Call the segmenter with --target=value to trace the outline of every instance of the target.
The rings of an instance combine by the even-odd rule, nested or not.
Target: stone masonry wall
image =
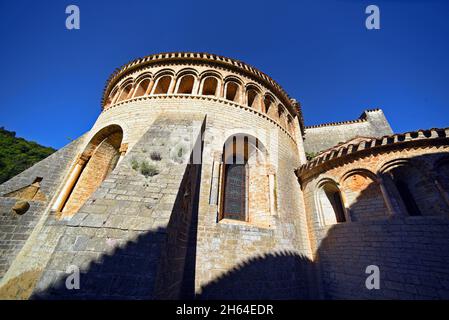
[[[198,114],[166,113],[157,119],[94,193],[74,216],[69,221],[57,221],[52,215],[48,219],[45,227],[62,228],[62,233],[46,266],[34,290],[32,298],[64,298],[68,299],[77,298],[104,299],[111,298],[134,299],[175,298],[181,296],[183,273],[186,256],[188,232],[192,203],[184,200],[185,192],[191,188],[183,186],[186,176],[193,174],[182,160],[189,157],[193,143],[192,139],[198,139],[204,116]],[[67,290],[65,286],[66,270],[71,265],[77,266],[81,269],[80,290]],[[159,173],[145,178],[141,170],[143,160],[155,166]],[[160,154],[160,160],[152,160],[153,153]],[[179,148],[183,148],[182,159],[179,158]],[[135,162],[140,163],[139,168],[132,168]]]
[[[63,179],[78,151],[79,146],[83,141],[83,136],[18,175],[4,183],[0,187],[0,279],[2,278],[34,229],[42,215]],[[31,208],[23,215],[16,215],[11,209],[16,202],[20,200],[19,198],[4,197],[5,195],[19,189],[29,186],[38,177],[43,178],[40,184],[39,192],[45,195],[45,201],[28,200]]]
[[[309,273],[311,266],[309,259],[310,250],[305,217],[299,185],[294,174],[295,164],[300,162],[295,141],[279,130],[269,122],[245,110],[222,108],[218,113],[209,115],[205,135],[205,146],[200,201],[196,266],[196,293],[201,298],[248,298],[252,296],[258,298],[282,298],[309,297],[310,281]],[[248,134],[257,138],[266,147],[275,175],[276,213],[269,217],[272,223],[270,227],[263,227],[250,223],[231,221],[218,221],[219,202],[210,202],[213,183],[218,183],[213,178],[213,161],[220,161],[224,143],[229,136],[237,133]],[[276,260],[288,260],[281,272],[285,277],[292,276],[285,283],[280,280],[275,271]],[[262,193],[262,198],[267,191],[265,181],[255,193]],[[247,274],[246,270],[255,269],[253,273]],[[292,270],[301,270],[298,274]],[[219,279],[231,279],[223,282]],[[266,215],[271,215],[267,209]]]
[[[333,164],[329,163],[316,172],[312,179],[303,182],[304,196],[306,203],[311,242],[316,267],[320,270],[322,297],[331,299],[447,299],[449,290],[449,273],[445,266],[449,260],[449,250],[446,244],[449,239],[449,206],[444,201],[444,196],[432,182],[435,177],[435,164],[448,156],[449,146],[442,144],[405,147],[363,154],[353,159],[341,159]],[[421,187],[419,197],[427,206],[423,208],[422,216],[410,216],[398,210],[391,216],[386,208],[379,185],[371,179],[362,177],[379,177],[381,168],[395,159],[408,160],[414,170],[419,170],[419,175],[412,173],[416,185]],[[319,184],[324,179],[333,180],[340,189],[347,203],[352,221],[324,226],[319,223],[319,202],[316,198]],[[364,283],[368,275],[364,272],[369,265],[380,266],[381,290],[367,290]],[[398,195],[391,192],[389,184],[384,184],[394,208],[397,208]],[[355,190],[359,195],[353,196]]]
[[[353,174],[342,183],[342,191],[345,195],[347,205],[350,211],[351,221],[364,221],[373,220],[381,218],[386,218],[388,215],[388,211],[381,193],[381,191],[377,183],[370,177],[360,174]]]
[[[393,133],[391,128],[382,110],[369,110],[364,112],[360,118],[362,120],[346,123],[341,123],[310,127],[306,127],[304,146],[307,153],[316,153],[327,149],[338,144],[349,140],[358,136],[367,137],[381,137],[385,135],[389,135]]]
[[[313,177],[303,183],[303,190],[307,210],[309,227],[311,231],[312,247],[314,247],[314,236],[313,230],[319,225],[318,221],[319,207],[315,198],[317,193],[317,184],[324,179],[330,179],[336,182],[346,199],[349,211],[361,212],[355,220],[362,221],[386,218],[385,209],[381,209],[385,203],[381,203],[380,199],[384,200],[378,183],[373,181],[365,188],[359,184],[358,195],[353,197],[354,191],[347,185],[353,176],[361,173],[376,177],[382,176],[379,172],[383,165],[396,159],[411,160],[411,173],[419,170],[419,174],[410,175],[414,181],[418,176],[419,180],[414,182],[421,192],[416,194],[421,200],[424,215],[438,215],[449,216],[449,209],[443,197],[434,183],[434,166],[440,159],[444,159],[449,151],[449,147],[445,145],[438,146],[428,146],[409,148],[402,148],[366,154],[354,159],[337,162],[333,165],[329,164],[318,171]],[[390,199],[394,208],[401,214],[406,214],[398,209],[398,196],[394,188],[390,188],[389,180],[383,179]]]
[[[111,165],[117,162],[119,155],[119,149],[122,138],[122,133],[114,133],[101,142],[87,163],[63,208],[61,212],[72,214],[76,213],[79,209],[89,197],[98,187],[110,171]]]
[[[449,260],[449,250],[447,244],[449,240],[449,219],[444,217],[409,217],[398,219],[340,224],[318,230],[318,237],[322,237],[317,254],[317,260],[322,272],[323,297],[327,299],[449,299],[449,271],[447,267]],[[380,290],[368,290],[365,285],[366,278],[370,275],[365,272],[368,265],[375,265],[379,267],[380,273]]]
[[[80,150],[84,149],[90,138],[103,128],[110,125],[119,125],[123,130],[123,142],[129,146],[127,155],[73,218],[69,221],[56,221],[55,216],[48,216],[25,251],[21,252],[20,265],[15,266],[16,271],[14,281],[22,283],[19,289],[10,291],[8,296],[29,297],[29,288],[35,286],[34,297],[73,297],[72,292],[59,291],[67,267],[72,264],[79,265],[89,284],[87,291],[77,293],[86,297],[122,297],[155,298],[156,277],[154,271],[159,269],[160,254],[167,238],[167,226],[186,168],[182,166],[166,167],[157,177],[165,177],[166,182],[148,180],[130,167],[133,156],[139,161],[150,159],[152,151],[167,149],[147,131],[157,120],[177,114],[189,120],[188,128],[195,128],[202,125],[203,119],[197,114],[207,115],[199,202],[198,235],[193,241],[189,240],[188,250],[195,248],[196,261],[183,262],[190,273],[186,278],[195,282],[190,289],[200,294],[201,288],[246,261],[257,261],[262,258],[262,265],[269,269],[270,261],[287,260],[286,269],[267,278],[262,271],[246,280],[265,288],[261,293],[287,297],[288,293],[293,291],[295,296],[309,297],[310,250],[305,212],[299,186],[294,171],[303,156],[297,154],[298,150],[302,150],[302,139],[297,140],[271,120],[254,110],[225,102],[215,98],[177,97],[144,98],[113,107],[102,113],[82,144]],[[269,217],[273,227],[263,228],[247,225],[217,223],[217,206],[210,204],[213,153],[222,151],[223,145],[228,136],[237,133],[248,133],[258,138],[273,156],[276,194],[276,214]],[[162,296],[173,297],[181,294],[185,284],[172,277],[173,285],[169,291],[156,291]],[[305,271],[299,274],[291,273],[294,279],[287,279],[289,287],[278,281],[288,272],[296,269]],[[102,293],[96,285],[97,279],[105,279],[109,283]],[[147,284],[139,292],[130,290],[132,282]],[[166,124],[157,124],[154,133],[167,130]],[[126,270],[126,261],[135,266]],[[180,134],[175,144],[183,142]],[[269,290],[267,286],[275,286],[276,290]],[[140,274],[137,270],[147,270]]]
[[[195,291],[200,295],[202,287],[246,260],[261,257],[265,254],[291,251],[288,256],[293,256],[294,265],[300,265],[303,260],[308,261],[311,255],[306,220],[301,192],[294,172],[302,157],[297,152],[302,149],[302,140],[289,135],[273,121],[254,110],[214,98],[183,96],[178,95],[156,98],[145,98],[133,100],[128,103],[112,107],[101,114],[92,131],[91,135],[107,125],[119,124],[124,130],[124,143],[128,143],[130,149],[136,142],[137,138],[154,120],[159,115],[170,112],[197,113],[201,112],[207,116],[204,138],[204,146],[199,205],[198,232],[196,254]],[[272,228],[260,228],[251,224],[247,225],[217,223],[218,210],[217,204],[210,204],[213,161],[217,152],[221,154],[224,143],[229,136],[240,133],[249,134],[259,139],[272,157],[275,174],[276,202],[277,213],[271,217]],[[293,290],[297,296],[307,294],[305,277],[300,280],[289,282],[299,290]],[[265,286],[270,278],[252,278],[253,283],[259,282],[260,286]],[[276,291],[265,290],[260,292],[276,294]]]

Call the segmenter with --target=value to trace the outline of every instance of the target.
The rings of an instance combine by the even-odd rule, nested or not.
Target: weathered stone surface
[[[54,196],[68,169],[76,155],[77,149],[83,140],[83,136],[75,141],[11,179],[0,186],[0,228],[4,228],[0,237],[0,279],[1,279],[23,246],[47,207],[50,199]],[[43,178],[40,184],[40,189],[46,196],[46,201],[28,200],[29,208],[25,213],[23,210],[17,210],[25,214],[20,215],[11,213],[17,202],[21,202],[20,198],[3,197],[4,195],[32,184],[36,177]]]
[[[356,120],[332,124],[320,125],[305,128],[305,133],[304,150],[309,153],[316,153],[327,149],[356,137],[381,137],[392,134],[393,132],[387,120],[384,115],[382,110],[376,109],[378,110],[368,110],[363,113],[360,118]]]
[[[104,110],[88,134],[35,166],[0,186],[0,277],[0,297],[26,299],[133,299],[222,298],[245,299],[370,298],[448,298],[448,266],[449,202],[448,129],[423,131],[371,140],[332,151],[319,159],[319,163],[305,162],[305,151],[321,150],[358,135],[378,136],[391,133],[391,128],[380,110],[367,110],[361,119],[348,123],[307,128],[304,147],[302,118],[299,105],[288,97],[274,81],[251,67],[222,57],[184,54],[169,56],[163,54],[148,60],[143,59],[115,74],[105,92]],[[246,161],[245,186],[237,184],[245,202],[245,221],[226,219],[223,210],[225,141],[244,137],[254,139],[254,144],[243,144],[242,150],[231,152]],[[391,211],[406,212],[397,193],[391,192],[391,182],[383,175],[404,161],[421,157],[412,173],[399,172],[398,176],[404,177],[422,215],[414,217],[402,214],[392,217]],[[366,264],[378,264],[381,269],[381,291],[369,292],[363,287]],[[80,290],[66,290],[65,281],[72,267],[80,269]],[[31,208],[23,215],[11,215],[11,209],[17,201],[14,196],[26,196]],[[336,223],[335,200],[340,199],[347,223]],[[39,198],[32,181],[43,176]],[[184,71],[193,78],[192,87],[187,91]],[[297,169],[311,164],[310,169],[296,176]],[[49,210],[56,203],[63,213]],[[320,188],[332,180],[333,188]],[[424,142],[414,143],[415,136],[422,137]],[[330,217],[322,214],[323,209],[331,212]],[[211,77],[217,77],[215,91]],[[385,200],[385,194],[391,195],[391,203]],[[201,152],[191,153],[195,145]],[[232,95],[229,90],[233,85],[236,90]]]
[[[12,208],[12,212],[13,210],[16,214],[21,215],[25,214],[29,209],[30,208],[30,204],[26,201],[18,201]]]

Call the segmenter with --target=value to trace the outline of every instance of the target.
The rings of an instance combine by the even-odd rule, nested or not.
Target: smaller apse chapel
[[[305,127],[300,103],[294,99],[271,77],[244,62],[208,53],[173,52],[156,54],[134,60],[116,70],[106,82],[97,121],[88,132],[50,156],[0,186],[0,297],[4,299],[401,299],[449,299],[449,274],[446,267],[449,261],[449,128],[435,128],[399,134],[393,132],[382,110],[366,109],[358,119]],[[381,274],[381,290],[368,290],[365,285],[366,268],[371,265],[378,266]],[[66,286],[67,270],[80,271],[80,290],[71,290]]]

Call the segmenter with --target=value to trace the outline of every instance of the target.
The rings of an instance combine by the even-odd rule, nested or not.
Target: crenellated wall
[[[304,195],[313,256],[321,278],[321,296],[327,299],[444,299],[448,297],[449,287],[449,275],[444,266],[449,260],[449,249],[444,245],[449,239],[449,190],[444,183],[447,179],[447,164],[449,152],[449,130],[443,129],[389,136],[382,139],[368,139],[353,145],[343,145],[321,155],[299,169],[298,174]],[[365,271],[370,264],[380,267],[380,290],[368,290],[364,283],[368,276]]]
[[[336,145],[357,137],[380,137],[393,134],[393,132],[382,110],[379,109],[367,110],[356,120],[317,125],[305,127],[305,138],[304,145],[306,153],[317,153],[323,151]]]

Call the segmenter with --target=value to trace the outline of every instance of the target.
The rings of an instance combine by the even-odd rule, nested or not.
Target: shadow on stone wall
[[[59,278],[53,285],[35,290],[30,299],[310,299],[312,288],[316,287],[312,261],[294,252],[282,251],[251,258],[235,267],[202,288],[202,294],[195,297],[195,272],[199,185],[196,181],[200,181],[201,166],[189,165],[186,169],[167,228],[161,228],[140,234],[134,241],[130,241],[110,254],[103,255],[97,262],[90,263],[80,275],[80,290],[68,290],[65,285],[68,274],[60,273]]]
[[[159,299],[194,298],[194,285],[195,255],[193,250],[196,246],[196,235],[198,207],[198,183],[201,172],[201,165],[187,165],[167,228],[160,228],[156,230],[144,232],[139,235],[132,241],[128,241],[124,246],[118,247],[110,254],[104,254],[93,262],[92,256],[86,257],[87,267],[80,272],[80,290],[67,290],[66,285],[66,280],[69,275],[59,272],[58,279],[45,288],[37,288],[30,299]],[[51,270],[46,270],[51,275],[55,273]],[[41,277],[46,277],[45,272]]]
[[[416,202],[421,202],[421,216],[415,216],[402,205],[404,211],[398,212],[393,216],[386,213],[383,218],[376,211],[379,207],[365,200],[372,199],[373,188],[367,188],[359,194],[354,203],[349,209],[365,210],[365,220],[338,224],[319,230],[318,234],[323,234],[318,246],[315,262],[321,269],[323,299],[449,299],[449,272],[447,268],[449,261],[449,207],[444,200],[444,195],[436,186],[433,179],[437,179],[445,187],[444,181],[449,181],[448,174],[437,165],[439,161],[447,157],[448,153],[436,153],[409,158],[410,162],[419,173],[419,180],[415,171],[410,171],[401,178],[409,184],[410,196],[415,198]],[[366,268],[371,265],[379,267],[380,275],[380,289],[367,290],[365,281],[371,273],[366,273]],[[398,210],[401,202],[400,194],[387,187],[394,209]],[[382,196],[379,187],[375,185],[380,197]],[[370,219],[369,215],[377,215],[376,219]]]
[[[202,287],[202,292],[196,297],[201,300],[228,299],[248,300],[253,299],[307,299],[316,298],[313,293],[316,286],[313,270],[313,264],[308,258],[294,252],[286,251],[281,251],[252,258],[236,266],[213,281]]]
[[[163,227],[155,231],[142,234],[133,241],[127,242],[125,246],[116,250],[110,254],[101,256],[99,261],[89,263],[87,269],[80,272],[80,290],[67,290],[65,282],[69,274],[60,274],[57,281],[48,287],[36,289],[30,299],[152,299],[153,295],[157,266],[155,262],[159,257],[154,254],[159,252],[162,245],[166,237],[166,231]]]
[[[167,227],[142,233],[134,240],[110,254],[102,256],[99,262],[92,263],[81,273],[80,290],[67,290],[65,284],[66,274],[60,274],[60,279],[54,285],[35,292],[31,299],[201,299],[314,299],[319,298],[334,299],[449,299],[449,293],[449,219],[443,216],[431,217],[406,217],[338,224],[328,228],[319,245],[315,263],[297,253],[288,251],[268,253],[243,262],[202,287],[201,293],[195,297],[194,291],[196,234],[198,207],[198,184],[191,181],[198,179],[201,168],[187,167],[182,186],[177,195],[175,207]],[[377,265],[380,270],[380,290],[368,290],[364,284],[368,276],[365,272],[368,265]],[[188,202],[191,209],[186,216],[186,186],[190,186],[194,195]]]
[[[320,244],[315,262],[321,269],[322,290],[324,299],[449,299],[449,272],[447,268],[449,261],[449,220],[445,217],[406,217],[396,219],[365,222],[339,224],[331,227]],[[371,272],[366,273],[367,269],[371,264],[379,268],[380,289],[367,290],[366,281]]]

